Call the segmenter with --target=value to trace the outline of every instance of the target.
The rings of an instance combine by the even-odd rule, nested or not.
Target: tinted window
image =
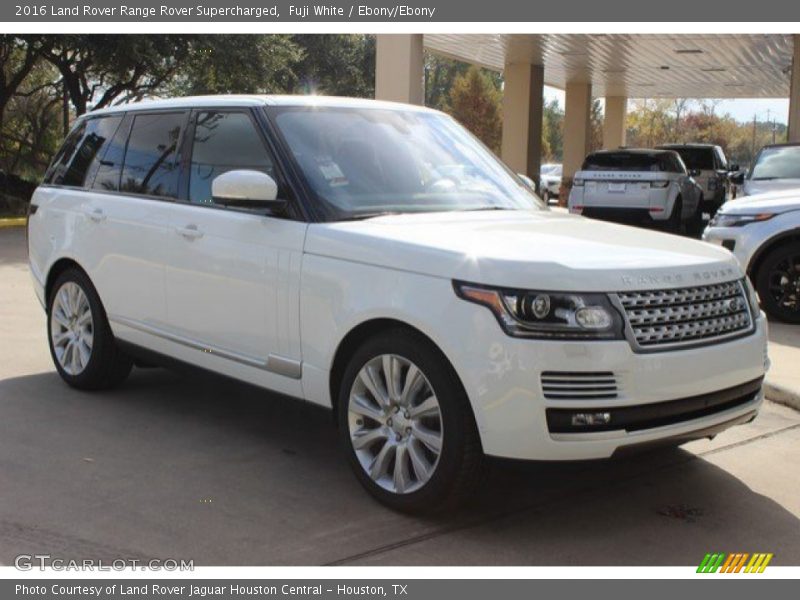
[[[713,148],[703,148],[684,147],[680,148],[675,148],[688,169],[715,170],[714,153]]]
[[[589,171],[627,171],[650,172],[683,172],[676,155],[669,153],[654,154],[646,153],[614,152],[603,152],[589,155],[582,166],[582,170]]]
[[[178,188],[179,162],[176,158],[181,129],[185,119],[184,113],[164,113],[135,115],[127,147],[120,187],[121,191],[158,196],[176,197]]]
[[[115,134],[105,145],[103,154],[96,159],[90,168],[86,183],[87,187],[100,190],[111,191],[118,190],[128,134],[132,117],[127,116],[117,129]]]
[[[800,146],[786,146],[782,147],[769,147],[762,149],[757,158],[751,173],[750,178],[756,180],[794,178],[800,178]]]
[[[212,203],[211,183],[218,175],[234,169],[241,169],[261,171],[275,178],[273,164],[251,119],[246,113],[209,111],[198,113],[195,128],[191,162],[189,186],[189,198],[191,202],[202,203]]]
[[[49,174],[48,182],[60,185],[80,187],[92,181],[94,171],[106,149],[107,143],[114,135],[122,120],[122,116],[110,116],[87,119],[83,120],[68,137]],[[88,178],[87,173],[92,174]]]
[[[728,169],[728,161],[721,147],[715,146],[714,150],[717,160],[717,169]]]

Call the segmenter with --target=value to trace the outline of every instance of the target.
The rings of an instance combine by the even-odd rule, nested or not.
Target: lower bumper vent
[[[573,400],[610,399],[617,399],[618,391],[617,380],[613,372],[572,372],[546,371],[541,374],[541,381],[544,397],[548,399],[559,400]]]

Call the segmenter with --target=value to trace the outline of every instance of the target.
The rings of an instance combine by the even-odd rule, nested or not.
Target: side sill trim
[[[256,368],[294,379],[301,379],[303,362],[270,353],[265,361],[259,358],[209,345],[188,337],[166,331],[160,328],[140,321],[114,315],[108,316],[110,322],[135,329],[199,351]]]

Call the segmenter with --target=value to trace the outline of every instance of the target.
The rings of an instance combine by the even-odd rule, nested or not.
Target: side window
[[[197,114],[192,147],[189,182],[189,200],[194,203],[212,203],[211,184],[214,178],[230,170],[241,169],[261,171],[275,178],[273,163],[252,120],[247,113],[241,112],[205,111]]]
[[[137,114],[134,119],[126,150],[120,187],[120,191],[164,197],[176,197],[178,190],[179,162],[177,158],[177,150],[185,117],[185,113]]]
[[[65,174],[78,146],[86,131],[86,119],[77,122],[66,138],[64,142],[54,158],[44,177],[44,183],[61,184]]]
[[[105,145],[104,152],[93,163],[89,170],[86,181],[86,186],[96,190],[113,191],[118,190],[127,139],[130,126],[131,116],[127,116],[116,129],[116,133]]]
[[[716,169],[727,170],[729,164],[724,152],[721,147],[718,146],[714,148],[717,164]]]
[[[80,127],[75,130],[64,144],[64,152],[54,169],[52,177],[48,182],[61,185],[79,187],[90,184],[94,177],[94,171],[106,149],[107,143],[114,135],[122,120],[122,116],[113,116],[90,118],[83,121]]]

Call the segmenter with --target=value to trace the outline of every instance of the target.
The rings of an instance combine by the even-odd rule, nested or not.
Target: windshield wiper
[[[770,176],[768,177],[754,177],[750,179],[753,181],[765,181],[781,179],[778,177],[774,176]]]
[[[336,222],[353,221],[364,220],[384,216],[390,216],[404,214],[398,211],[380,211],[376,212],[366,213],[361,213],[342,217],[335,220]]]
[[[485,206],[474,208],[462,209],[463,212],[492,211],[495,210],[513,210],[512,208],[492,205]]]

